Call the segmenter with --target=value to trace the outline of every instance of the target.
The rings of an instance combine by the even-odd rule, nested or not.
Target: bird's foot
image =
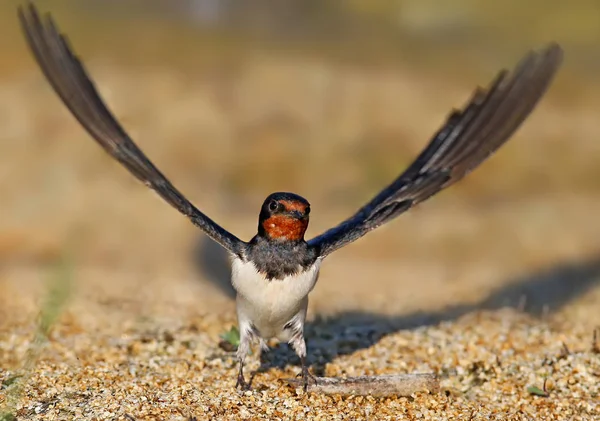
[[[239,369],[237,379],[236,386],[236,390],[238,387],[243,391],[247,391],[251,389],[251,383],[252,379],[250,382],[246,382],[244,375],[244,366],[243,361],[240,361]]]
[[[245,380],[243,373],[239,373],[237,377],[236,388],[240,388],[242,391],[246,391],[251,390],[251,386],[250,383]]]
[[[303,366],[301,372],[295,377],[302,377],[303,383],[303,391],[307,393],[307,389],[310,382],[314,385],[317,385],[317,380],[315,376],[311,373],[310,372],[308,366]]]

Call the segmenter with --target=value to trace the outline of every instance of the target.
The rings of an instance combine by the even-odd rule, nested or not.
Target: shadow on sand
[[[322,375],[323,366],[337,357],[369,347],[378,342],[385,335],[402,330],[434,325],[444,321],[452,321],[474,311],[499,309],[506,307],[517,307],[529,314],[536,316],[554,312],[600,283],[600,258],[586,261],[564,262],[557,264],[542,271],[509,281],[506,285],[490,293],[486,299],[474,304],[449,306],[437,312],[420,312],[399,316],[390,316],[358,311],[347,311],[325,318],[318,317],[306,326],[306,333],[309,361],[316,375]],[[228,256],[220,247],[204,236],[195,251],[195,260],[202,275],[233,299],[235,293],[229,281],[230,275]],[[299,365],[299,360],[286,344],[280,344],[268,352],[261,354],[262,370],[274,367],[282,368],[289,363]]]

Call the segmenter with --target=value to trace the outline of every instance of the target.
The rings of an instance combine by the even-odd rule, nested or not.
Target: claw
[[[311,374],[308,368],[304,368],[302,371],[301,375],[303,380],[303,390],[306,394],[309,382],[312,382],[313,385],[317,385],[317,380],[315,376]]]
[[[317,385],[317,380],[315,376],[310,373],[308,366],[306,363],[305,358],[301,358],[301,362],[302,368],[301,373],[298,374],[297,377],[302,377],[303,381],[303,390],[306,394],[309,382],[312,382],[313,385]]]
[[[243,372],[243,365],[241,362],[237,378],[236,386],[234,387],[239,388],[244,391],[250,390],[250,383],[246,382]]]
[[[239,388],[244,391],[250,390],[250,385],[249,383],[245,381],[244,377],[242,375],[238,375],[236,384],[236,388]]]

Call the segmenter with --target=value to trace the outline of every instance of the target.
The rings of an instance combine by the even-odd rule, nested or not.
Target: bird
[[[500,148],[518,129],[547,91],[563,61],[563,49],[557,42],[551,42],[538,49],[530,49],[512,70],[502,69],[485,89],[479,85],[463,107],[453,109],[438,130],[411,164],[394,180],[351,216],[332,228],[309,240],[304,239],[312,207],[305,198],[291,192],[276,192],[267,196],[260,209],[257,232],[249,241],[241,240],[198,209],[167,179],[134,142],[109,109],[67,38],[58,28],[50,13],[40,14],[35,5],[18,5],[18,16],[24,37],[36,61],[47,80],[67,108],[92,138],[111,156],[125,167],[129,172],[192,222],[198,228],[227,251],[231,258],[231,283],[236,292],[236,310],[240,335],[236,356],[239,366],[235,388],[250,389],[244,374],[245,360],[252,346],[258,344],[261,350],[267,349],[267,341],[273,338],[289,343],[300,359],[302,383],[305,391],[308,385],[318,381],[309,371],[304,333],[309,294],[315,286],[323,260],[337,250],[355,241],[462,179]]]

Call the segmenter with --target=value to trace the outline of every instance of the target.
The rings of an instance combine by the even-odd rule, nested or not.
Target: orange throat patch
[[[308,225],[308,219],[302,220],[287,216],[281,215],[274,215],[264,221],[262,225],[267,235],[272,239],[296,241],[303,239],[306,230]]]

